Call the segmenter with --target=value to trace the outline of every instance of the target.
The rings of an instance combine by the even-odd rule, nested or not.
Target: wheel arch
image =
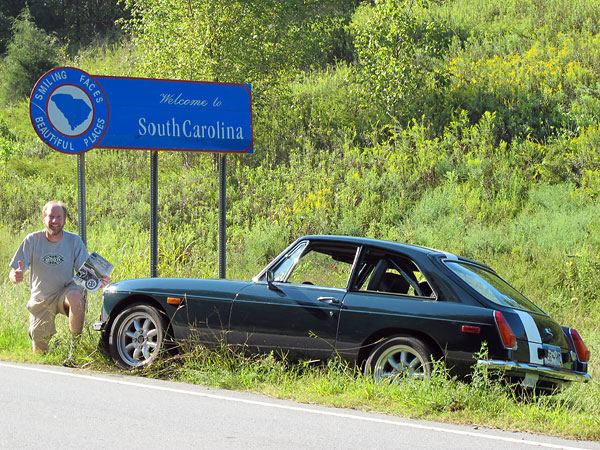
[[[373,350],[382,340],[393,337],[408,337],[415,338],[421,341],[431,349],[434,361],[444,358],[444,353],[437,341],[427,334],[419,330],[396,328],[386,328],[375,332],[364,341],[360,348],[357,359],[357,366],[362,369],[366,361]]]
[[[154,308],[167,319],[167,329],[165,330],[168,335],[172,336],[172,324],[163,306],[157,300],[150,296],[142,294],[132,294],[117,303],[110,312],[105,325],[104,338],[108,344],[108,336],[113,323],[116,317],[123,311],[135,303],[145,304]]]

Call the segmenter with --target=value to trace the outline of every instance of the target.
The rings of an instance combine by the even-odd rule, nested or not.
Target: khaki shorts
[[[27,304],[27,308],[30,313],[30,318],[29,335],[33,342],[48,342],[51,336],[56,333],[55,322],[55,318],[57,314],[67,315],[64,306],[64,301],[68,292],[74,290],[78,291],[83,293],[83,289],[74,283],[68,283],[62,290],[51,296],[43,299],[35,298],[30,298]],[[85,303],[85,295],[83,295],[83,300]]]

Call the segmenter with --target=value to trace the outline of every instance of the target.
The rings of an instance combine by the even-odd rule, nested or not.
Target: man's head
[[[43,208],[43,221],[45,228],[47,237],[56,236],[61,236],[66,220],[67,214],[67,210],[64,204],[59,201],[49,201]]]

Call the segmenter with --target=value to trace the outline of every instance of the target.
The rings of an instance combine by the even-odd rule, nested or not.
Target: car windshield
[[[523,295],[494,273],[475,265],[457,261],[446,261],[447,266],[457,275],[470,286],[486,298],[496,304],[535,312],[543,312]]]
[[[309,242],[304,242],[294,248],[291,252],[287,254],[285,258],[276,269],[274,272],[274,281],[285,281],[288,277],[290,272],[298,262],[308,243]]]

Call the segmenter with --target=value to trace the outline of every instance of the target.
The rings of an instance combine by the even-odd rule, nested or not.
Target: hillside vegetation
[[[254,154],[227,156],[227,278],[249,279],[294,238],[310,233],[359,235],[436,247],[489,264],[559,322],[576,327],[592,351],[590,374],[600,378],[600,204],[600,0],[478,0],[357,2],[348,0],[224,1],[126,0],[128,14],[118,39],[96,39],[92,45],[75,45],[64,36],[49,35],[24,14],[17,22],[3,58],[0,82],[0,189],[1,295],[14,299],[11,308],[0,302],[0,348],[27,349],[26,286],[7,286],[8,262],[24,235],[41,227],[40,206],[55,197],[77,207],[77,158],[48,149],[35,135],[28,117],[28,93],[49,64],[75,66],[92,74],[251,83],[253,96]],[[86,153],[88,246],[116,264],[113,280],[149,275],[149,152],[94,149]],[[217,277],[218,163],[215,154],[164,152],[159,154],[159,276]],[[591,420],[586,426],[598,430],[600,391],[596,380],[582,389],[577,401]],[[28,64],[42,45],[55,56]],[[91,304],[90,321],[98,315],[100,298]],[[77,230],[75,213],[68,227]]]

